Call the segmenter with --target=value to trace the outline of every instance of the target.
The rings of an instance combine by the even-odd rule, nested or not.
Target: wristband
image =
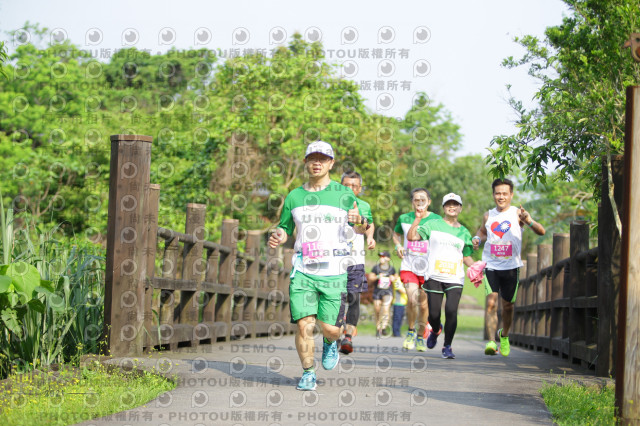
[[[475,235],[472,239],[472,241],[476,239],[479,241],[481,241],[481,238],[480,237],[476,235],[476,237]]]
[[[533,219],[532,222],[527,225],[532,228],[533,228],[533,225],[535,221]]]

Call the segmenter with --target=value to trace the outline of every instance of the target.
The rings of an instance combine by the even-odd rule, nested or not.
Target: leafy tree
[[[7,75],[3,65],[5,63],[7,59],[7,55],[5,43],[2,41],[0,41],[0,76],[5,77],[6,79]]]
[[[154,55],[135,49],[119,49],[106,64],[95,60],[68,42],[53,45],[42,43],[48,29],[27,24],[35,43],[18,46],[6,68],[11,78],[0,83],[0,176],[6,184],[5,191],[14,201],[14,210],[26,210],[41,221],[66,222],[66,232],[104,236],[106,226],[109,162],[109,134],[122,133],[153,135],[151,181],[161,185],[160,225],[177,229],[184,226],[184,209],[187,202],[207,203],[208,238],[216,240],[223,217],[236,217],[245,229],[265,229],[278,219],[284,195],[304,181],[303,153],[308,142],[320,139],[333,143],[337,153],[333,179],[339,179],[342,172],[354,169],[362,174],[366,187],[363,197],[373,205],[376,223],[393,223],[394,217],[410,204],[401,196],[415,186],[438,186],[437,182],[450,180],[448,167],[461,139],[457,127],[442,105],[430,105],[425,95],[414,104],[403,122],[374,114],[365,108],[357,83],[337,77],[336,69],[325,61],[320,44],[306,43],[299,34],[269,57],[260,52],[220,61],[215,51],[199,50]]]
[[[549,168],[557,168],[556,179],[567,180],[573,177],[587,181],[590,189],[599,199],[600,165],[601,158],[606,158],[610,169],[610,156],[623,151],[625,96],[625,86],[639,83],[640,67],[629,58],[629,53],[622,48],[630,33],[638,28],[640,21],[640,10],[635,0],[564,0],[571,12],[559,26],[546,28],[544,41],[528,35],[515,40],[527,50],[521,59],[507,58],[502,65],[507,67],[528,66],[529,74],[542,84],[535,96],[538,106],[528,109],[518,100],[512,97],[509,102],[518,114],[516,134],[497,136],[491,142],[491,154],[486,158],[495,176],[503,176],[510,173],[518,167],[522,167],[528,184],[546,183]],[[608,195],[615,211],[612,185]]]

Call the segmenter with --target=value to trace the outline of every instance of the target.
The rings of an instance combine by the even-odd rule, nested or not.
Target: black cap
[[[377,255],[381,256],[385,256],[390,258],[391,257],[389,251],[382,251]]]

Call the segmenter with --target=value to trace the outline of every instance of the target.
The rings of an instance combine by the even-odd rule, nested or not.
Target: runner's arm
[[[416,219],[415,219],[407,233],[407,239],[411,241],[418,241],[422,240],[422,237],[418,234],[417,229],[419,226],[422,218],[420,217],[416,214]]]
[[[536,234],[541,236],[545,235],[546,231],[543,226],[539,223],[534,221],[529,213],[521,205],[519,214],[520,218],[520,225],[523,229],[525,224],[529,226]]]
[[[466,256],[464,257],[463,258],[463,262],[465,265],[465,266],[469,267],[475,263],[475,262],[471,256]]]
[[[368,223],[365,233],[365,235],[367,242],[367,246],[369,250],[371,250],[375,249],[376,243],[374,238],[375,226],[373,223]]]
[[[486,228],[486,223],[488,219],[488,212],[486,212],[483,216],[482,223],[472,240],[474,250],[477,250],[482,243],[486,241],[487,237]]]
[[[270,236],[268,242],[269,247],[274,248],[275,248],[279,245],[283,244],[287,241],[288,237],[286,231],[282,228],[277,227],[274,231]]]
[[[402,236],[402,234],[397,234],[399,233],[394,232],[392,237],[395,247],[396,250],[398,254],[401,259],[404,257],[404,249],[403,244],[399,241],[402,241],[400,239]]]

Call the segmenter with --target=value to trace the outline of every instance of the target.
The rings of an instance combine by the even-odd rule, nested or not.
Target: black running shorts
[[[492,292],[500,293],[501,297],[508,302],[514,303],[516,298],[519,281],[519,268],[504,270],[494,270],[486,269],[484,271]]]

